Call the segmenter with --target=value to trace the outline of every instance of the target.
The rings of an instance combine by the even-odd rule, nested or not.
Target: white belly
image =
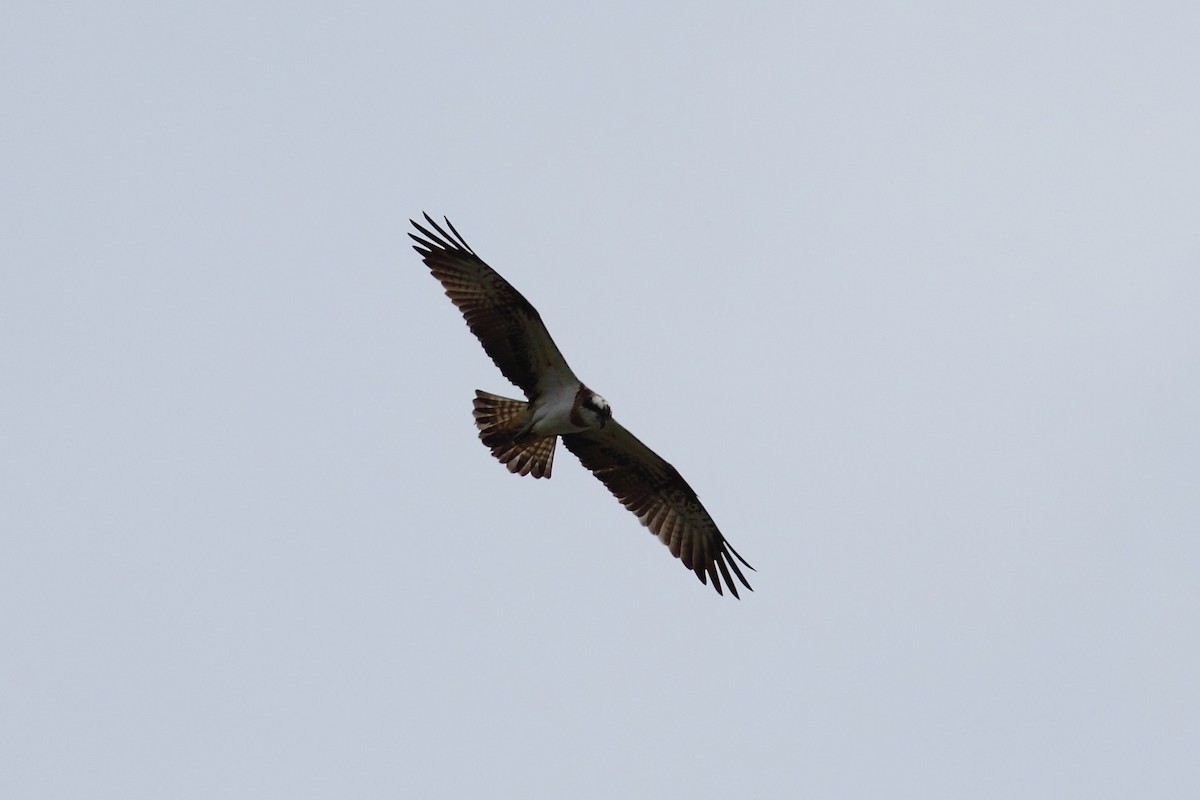
[[[566,388],[539,397],[534,407],[531,433],[538,437],[574,433],[585,430],[586,426],[577,425],[571,421],[571,413],[574,407],[578,387]]]

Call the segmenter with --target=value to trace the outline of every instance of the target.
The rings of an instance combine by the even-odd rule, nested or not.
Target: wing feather
[[[417,243],[414,247],[442,286],[488,354],[504,375],[524,392],[530,401],[553,386],[578,382],[532,304],[501,276],[474,253],[449,220],[445,220],[449,233],[426,213],[424,217],[433,231],[410,219],[418,234],[409,232],[409,236]]]
[[[692,489],[674,468],[613,419],[602,428],[562,436],[563,443],[610,491],[627,509],[636,515],[701,582],[707,584],[710,578],[717,593],[723,595],[723,583],[735,597],[739,597],[734,575],[746,589],[752,589],[738,565],[754,570],[728,543]]]

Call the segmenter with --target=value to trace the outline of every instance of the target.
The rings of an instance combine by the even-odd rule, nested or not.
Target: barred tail
[[[511,399],[476,390],[473,414],[481,439],[497,459],[503,463],[510,472],[522,475],[532,475],[536,478],[550,477],[557,436],[553,436],[517,441],[518,435],[526,421],[529,403]]]

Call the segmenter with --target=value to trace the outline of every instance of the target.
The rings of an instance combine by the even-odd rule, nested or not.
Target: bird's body
[[[538,396],[536,403],[531,404],[528,432],[523,430],[518,434],[539,437],[579,433],[595,426],[599,421],[588,415],[602,416],[607,412],[607,402],[594,393],[581,392],[575,386],[556,387]]]
[[[608,402],[577,379],[551,338],[536,309],[502,277],[475,255],[447,219],[448,232],[426,214],[425,219],[434,231],[412,221],[420,236],[410,233],[418,251],[501,372],[526,394],[525,402],[476,390],[474,416],[481,440],[512,473],[550,478],[555,446],[560,437],[567,448],[692,571],[706,584],[710,577],[717,592],[722,593],[722,579],[735,597],[739,595],[732,576],[751,589],[737,563],[753,568],[730,547],[692,489],[673,467],[614,421]]]

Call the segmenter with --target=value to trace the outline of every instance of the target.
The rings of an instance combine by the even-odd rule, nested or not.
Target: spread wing
[[[537,311],[516,289],[475,254],[447,218],[448,233],[426,213],[424,215],[433,232],[412,220],[413,225],[423,236],[408,234],[416,243],[415,249],[442,285],[446,293],[462,313],[468,325],[504,376],[521,389],[531,401],[552,387],[577,384],[578,381],[550,336]]]
[[[563,444],[632,512],[705,584],[710,577],[718,594],[723,594],[721,579],[735,597],[739,596],[733,575],[748,589],[752,589],[737,564],[753,569],[727,542],[693,490],[673,467],[611,418],[602,428],[562,436]]]

